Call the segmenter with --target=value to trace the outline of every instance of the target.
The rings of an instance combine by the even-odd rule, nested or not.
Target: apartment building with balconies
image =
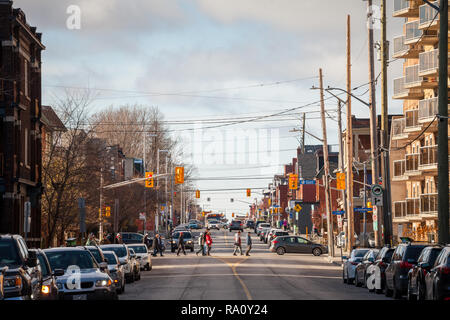
[[[393,59],[404,59],[402,76],[393,80],[393,99],[403,100],[403,115],[394,117],[392,122],[390,144],[391,193],[393,217],[393,229],[395,237],[408,236],[419,241],[435,241],[437,237],[437,124],[435,116],[438,112],[438,42],[440,18],[436,10],[421,0],[394,0],[394,11],[393,16],[405,19],[403,32],[394,38]],[[438,0],[433,3],[439,5]]]

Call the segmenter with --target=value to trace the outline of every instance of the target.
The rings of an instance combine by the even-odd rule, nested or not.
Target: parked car
[[[367,272],[367,268],[375,262],[375,259],[379,251],[378,249],[371,249],[364,255],[361,262],[356,266],[355,273],[355,286],[359,287],[360,286],[366,286],[366,284],[368,276]]]
[[[34,251],[38,259],[38,264],[41,272],[42,278],[41,288],[40,293],[39,300],[57,300],[58,296],[57,277],[64,275],[64,270],[60,269],[53,270],[51,267],[47,257],[43,250],[39,249],[31,249],[28,251]]]
[[[268,243],[270,248],[271,244],[271,242],[276,238],[282,236],[287,236],[290,234],[286,231],[284,231],[280,229],[273,231],[269,238]]]
[[[58,297],[63,300],[78,300],[117,299],[117,294],[111,278],[104,270],[108,268],[107,263],[103,262],[99,265],[93,256],[88,250],[78,247],[61,247],[46,249],[44,251],[48,259],[50,266],[53,270],[61,269],[65,271],[64,275],[57,277]]]
[[[194,241],[191,232],[187,231],[183,231],[183,238],[185,242],[185,250],[190,249],[191,252],[195,251],[194,250]],[[174,233],[171,240],[170,239],[171,248],[171,252],[175,252],[177,248],[178,244],[178,240],[180,236],[180,232],[175,232],[177,233]]]
[[[150,255],[150,253],[148,250],[146,245],[142,244],[135,244],[131,245],[128,245],[129,248],[133,249],[136,254],[136,258],[139,260],[140,264],[141,270],[145,270],[150,271],[152,268],[152,263]]]
[[[232,232],[232,230],[241,230],[239,231],[243,232],[243,225],[242,221],[238,220],[234,220],[229,224],[229,228],[228,226],[230,232]]]
[[[258,221],[256,226],[255,228],[255,232],[257,236],[259,236],[261,231],[262,231],[263,228],[269,228],[271,227],[270,223],[269,223]]]
[[[283,255],[286,253],[311,253],[317,257],[323,253],[328,253],[328,248],[325,246],[311,241],[302,237],[296,236],[281,236],[275,238],[272,242],[270,248],[270,252],[275,252],[279,255]]]
[[[140,270],[141,270],[140,263],[139,259],[138,259],[136,254],[134,250],[133,249],[129,247],[130,254],[130,258],[132,262],[133,267],[133,271],[134,281],[137,281],[141,279]]]
[[[121,265],[123,265],[125,275],[125,279],[127,283],[135,282],[134,281],[133,262],[130,256],[130,252],[125,244],[108,244],[104,245],[101,245],[100,248],[105,251],[114,251],[117,256],[119,259]]]
[[[366,286],[370,291],[374,291],[377,293],[382,293],[385,287],[385,270],[391,260],[392,255],[395,249],[388,246],[384,246],[378,253],[373,264],[369,265],[366,270]]]
[[[352,284],[355,279],[355,275],[356,267],[362,260],[365,255],[370,249],[366,248],[360,248],[358,249],[353,249],[350,255],[350,257],[344,256],[342,256],[343,261],[344,259],[343,266],[343,282],[348,284]]]
[[[430,271],[425,277],[426,289],[427,294],[425,298],[432,300],[450,300],[450,246],[448,245],[443,248]]]
[[[268,228],[264,228],[260,231],[259,236],[260,241],[263,241],[264,243],[264,240],[267,234],[270,230],[271,229],[269,226]]]
[[[122,242],[125,244],[142,243],[144,242],[144,235],[139,233],[131,232],[121,232],[120,234],[122,238]]]
[[[282,229],[274,228],[270,228],[270,230],[265,234],[264,243],[269,244],[270,247],[270,240],[275,231],[283,231]]]
[[[96,246],[81,246],[84,248],[90,251],[94,257],[97,263],[99,264],[106,261],[105,257],[100,247]]]
[[[409,271],[417,261],[422,251],[427,245],[423,244],[413,244],[409,242],[399,244],[393,254],[391,261],[385,271],[386,277],[385,295],[389,297],[393,295],[395,299],[399,299],[403,295],[407,294],[408,278],[408,273]]]
[[[426,292],[425,279],[426,276],[434,265],[437,258],[442,250],[442,246],[430,246],[423,249],[417,261],[417,264],[410,269],[408,273],[407,300],[424,300],[426,296]]]
[[[104,251],[103,253],[107,261],[110,276],[112,280],[115,287],[117,293],[120,294],[124,292],[125,290],[125,275],[123,265],[121,265],[119,259],[116,254],[112,251]]]
[[[4,287],[5,299],[23,300],[24,299],[38,299],[41,289],[42,277],[40,269],[38,265],[38,260],[35,251],[29,251],[23,238],[19,235],[0,235],[0,268],[7,267],[4,278]]]

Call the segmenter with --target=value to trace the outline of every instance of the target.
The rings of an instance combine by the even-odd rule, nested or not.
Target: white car
[[[266,243],[267,244],[269,240],[273,233],[273,232],[278,231],[282,231],[281,229],[275,228],[271,228],[267,234],[265,236],[264,243]]]
[[[343,261],[344,259],[343,266],[343,282],[348,284],[352,284],[355,278],[355,271],[356,267],[362,260],[364,256],[370,249],[365,248],[363,249],[356,249],[352,250],[350,257],[342,256]]]
[[[150,271],[152,268],[152,263],[151,259],[150,254],[146,245],[144,244],[131,244],[127,246],[132,249],[133,249],[136,254],[136,258],[140,263],[140,269]]]
[[[220,221],[214,220],[209,220],[207,224],[207,228],[211,229],[215,229],[220,230],[220,229],[222,226]]]

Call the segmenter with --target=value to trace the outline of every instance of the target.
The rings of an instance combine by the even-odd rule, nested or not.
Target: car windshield
[[[410,246],[406,251],[405,259],[406,261],[411,260],[417,261],[417,260],[420,255],[420,254],[424,247],[422,246],[418,247]]]
[[[97,249],[87,249],[91,252],[95,259],[97,263],[101,263],[102,262],[102,258],[99,250]]]
[[[263,223],[259,225],[259,227],[264,228],[270,227],[270,224],[266,223]]]
[[[114,265],[118,264],[118,260],[117,262],[116,257],[114,254],[110,253],[104,253],[105,258],[108,260],[108,264],[110,265]]]
[[[356,250],[352,252],[352,255],[357,258],[361,258],[369,251],[367,250]]]
[[[183,239],[188,239],[192,238],[191,234],[189,233],[183,233]],[[180,237],[180,233],[175,233],[173,236],[174,239],[178,239]]]
[[[107,247],[103,249],[110,251],[114,251],[114,252],[119,258],[128,256],[127,255],[127,251],[125,247],[122,246],[118,247]]]
[[[441,251],[441,249],[432,249],[429,257],[429,263],[430,265],[434,265],[435,262]]]
[[[142,245],[138,246],[128,246],[131,248],[136,252],[134,253],[147,253],[147,249],[145,245]]]
[[[1,239],[0,242],[0,266],[9,265],[19,265],[21,264],[21,260],[16,247],[11,239]]]
[[[58,269],[62,269],[67,270],[71,266],[76,266],[81,269],[89,269],[98,267],[92,258],[88,251],[70,251],[72,250],[63,251],[57,250],[59,251],[50,251],[46,252],[50,265],[53,270]]]
[[[50,274],[47,264],[43,255],[39,254],[38,257],[39,262],[41,269],[42,276],[45,277],[49,276]]]

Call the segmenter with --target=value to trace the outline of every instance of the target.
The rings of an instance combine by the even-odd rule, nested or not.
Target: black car
[[[19,235],[0,235],[0,268],[8,267],[4,277],[4,285],[5,299],[12,299],[16,300],[29,299],[38,299],[41,290],[42,276],[38,264],[38,260],[35,252],[29,251],[23,238]]]
[[[241,221],[237,220],[233,220],[229,225],[229,231],[232,232],[232,230],[241,230],[239,231],[243,232],[243,225]]]
[[[408,281],[407,296],[408,300],[424,300],[426,295],[425,278],[426,274],[430,272],[430,270],[434,265],[436,259],[442,250],[442,247],[436,246],[425,247],[422,252],[417,261],[417,265],[414,265],[410,270],[408,274]]]
[[[450,246],[448,245],[443,248],[430,271],[425,277],[426,289],[427,294],[425,298],[432,300],[450,300]]]
[[[36,253],[42,277],[41,290],[39,300],[58,300],[57,276],[64,276],[64,270],[60,269],[52,270],[47,257],[43,250],[39,249],[30,249],[30,251],[34,251]]]
[[[388,265],[391,260],[392,255],[395,249],[388,246],[386,246],[379,250],[377,255],[373,264],[367,267],[366,272],[366,286],[370,291],[374,291],[379,294],[382,293],[385,287],[385,271]]]
[[[120,235],[124,244],[143,243],[144,241],[144,235],[139,233],[129,232],[121,232]]]
[[[374,263],[377,255],[379,251],[378,249],[371,249],[364,255],[360,263],[356,266],[355,273],[355,286],[359,287],[360,286],[366,286],[367,279],[368,275],[367,272],[368,267]]]
[[[422,251],[427,245],[423,244],[401,243],[397,247],[388,266],[385,271],[386,277],[386,283],[385,294],[388,298],[393,295],[395,299],[398,299],[407,293],[408,279],[408,272],[416,263]]]
[[[254,228],[255,226],[255,222],[252,220],[248,220],[246,223],[246,227],[249,228]]]
[[[315,243],[304,238],[297,236],[281,236],[274,239],[271,244],[270,248],[271,252],[275,252],[279,255],[282,255],[286,253],[311,253],[317,257],[323,253],[327,253],[328,251],[327,247],[317,243]]]
[[[185,246],[185,249],[190,249],[191,252],[195,251],[194,250],[194,240],[190,231],[184,231],[182,232]],[[171,248],[171,252],[175,252],[178,246],[178,242],[180,235],[181,232],[177,232],[173,233],[171,241],[170,239]]]

